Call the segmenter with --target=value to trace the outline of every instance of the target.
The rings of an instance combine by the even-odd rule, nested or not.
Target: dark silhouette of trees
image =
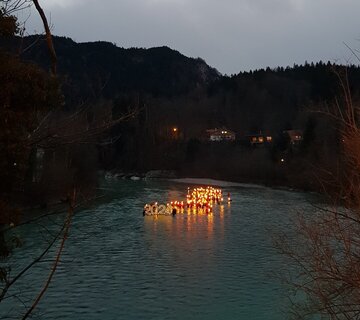
[[[285,235],[278,238],[277,246],[281,252],[288,256],[293,263],[293,272],[287,281],[293,293],[291,297],[292,307],[291,313],[294,319],[311,319],[315,316],[321,316],[331,319],[358,319],[360,315],[359,303],[360,297],[360,268],[359,244],[360,224],[360,136],[358,106],[349,89],[348,78],[340,77],[343,94],[336,104],[328,110],[323,110],[322,114],[335,121],[339,129],[339,142],[340,154],[338,158],[337,170],[330,170],[320,167],[324,194],[328,195],[328,201],[326,205],[314,205],[313,214],[306,213],[300,214],[296,226],[296,237]],[[313,124],[309,122],[308,131],[312,131]]]
[[[37,129],[42,118],[52,110],[57,108],[61,103],[61,97],[57,81],[49,76],[37,66],[22,61],[17,57],[0,48],[0,76],[2,87],[0,95],[0,174],[0,257],[4,259],[9,256],[14,248],[20,246],[21,242],[15,236],[7,240],[5,236],[9,226],[19,222],[18,216],[20,212],[14,204],[19,203],[23,200],[27,174],[31,171],[29,160],[32,152],[36,145],[32,139],[33,134]],[[5,11],[7,7],[11,13],[19,9],[26,3],[22,1],[13,2],[7,1],[5,6],[0,12],[0,33],[2,37],[13,37],[19,30],[16,18]],[[3,285],[0,295],[0,303],[5,297],[8,290],[27,269],[16,276],[10,278],[10,267],[5,265],[0,268],[0,280]]]
[[[5,299],[16,299],[17,293],[8,296],[9,290],[27,273],[47,256],[54,245],[59,242],[54,263],[47,279],[37,296],[26,311],[22,319],[26,319],[30,316],[47,289],[59,263],[69,231],[74,211],[80,204],[88,201],[95,196],[98,147],[113,140],[107,134],[112,127],[136,115],[135,106],[125,114],[118,114],[116,118],[112,117],[111,106],[105,101],[95,101],[91,103],[83,104],[72,110],[65,105],[56,66],[57,59],[46,17],[38,1],[16,1],[6,1],[0,11],[0,79],[2,86],[0,93],[0,257],[4,262],[0,267],[0,303]],[[11,265],[6,264],[8,257],[16,247],[21,246],[21,239],[13,236],[12,229],[18,226],[35,222],[43,217],[60,213],[50,211],[39,217],[28,216],[20,209],[25,206],[46,205],[55,200],[64,202],[61,212],[67,207],[68,213],[56,236],[49,233],[49,244],[39,256],[21,270],[16,270],[17,274],[11,271]],[[20,28],[13,13],[32,3],[34,4],[44,24],[46,42],[51,65],[51,75],[35,64],[20,58],[17,50],[11,52],[3,44],[7,41],[13,41]]]
[[[57,81],[48,76],[43,70],[33,64],[23,62],[17,57],[0,48],[0,77],[2,85],[2,89],[0,93],[0,142],[1,153],[0,164],[0,187],[1,201],[4,208],[7,207],[15,192],[21,193],[25,187],[25,178],[29,171],[29,159],[33,145],[32,136],[38,127],[40,119],[44,117],[52,110],[56,109],[61,103],[62,98],[59,92],[59,87]],[[8,16],[3,11],[0,15],[1,34],[5,37],[12,37],[18,31],[16,17]],[[8,208],[1,210],[1,223],[8,223],[13,222]]]

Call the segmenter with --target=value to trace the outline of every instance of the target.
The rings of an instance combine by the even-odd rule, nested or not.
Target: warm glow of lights
[[[212,214],[214,206],[222,204],[223,200],[222,190],[209,186],[205,188],[203,187],[191,189],[188,187],[187,192],[186,201],[172,201],[164,205],[160,205],[156,202],[144,206],[144,215],[173,215],[179,213],[184,213],[186,207],[188,215],[192,211],[193,214]],[[229,192],[228,194],[228,202],[231,201]]]
[[[175,128],[174,126],[173,131],[175,134],[178,130],[178,128],[176,127]]]

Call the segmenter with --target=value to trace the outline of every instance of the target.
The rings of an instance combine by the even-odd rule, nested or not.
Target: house
[[[261,133],[247,135],[246,138],[246,139],[250,144],[254,146],[257,145],[262,145],[272,143],[273,139],[272,135],[268,134],[266,134],[259,132]]]
[[[208,139],[210,141],[235,141],[236,137],[236,135],[233,131],[223,128],[224,129],[220,129],[214,128],[216,129],[212,129],[206,130]]]
[[[303,134],[302,130],[286,130],[282,132],[288,135],[290,142],[291,145],[298,145],[302,142],[303,138]]]

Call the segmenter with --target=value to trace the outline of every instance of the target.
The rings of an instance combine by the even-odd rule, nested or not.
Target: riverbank
[[[171,170],[152,170],[144,173],[131,171],[131,172],[118,171],[114,170],[115,171],[107,171],[102,173],[103,177],[107,180],[121,179],[137,181],[142,180],[168,180],[179,183],[196,184],[204,184],[218,186],[234,186],[254,188],[269,188],[293,191],[308,192],[320,192],[319,188],[309,181],[306,183],[303,181],[296,183],[287,179],[275,179],[271,178],[267,179],[247,179],[244,177],[234,176],[230,177],[217,174],[210,174],[205,176],[201,175],[187,175],[179,171]]]

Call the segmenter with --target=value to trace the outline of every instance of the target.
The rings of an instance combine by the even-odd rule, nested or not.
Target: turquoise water
[[[76,214],[59,268],[45,296],[38,307],[34,318],[53,319],[225,319],[284,319],[287,305],[286,292],[279,280],[274,274],[287,269],[286,260],[278,255],[272,244],[272,235],[284,230],[291,231],[296,211],[306,209],[309,195],[266,188],[223,186],[224,193],[230,192],[233,200],[230,206],[226,204],[223,209],[216,207],[213,216],[178,215],[174,216],[142,217],[142,208],[145,203],[156,201],[165,203],[175,199],[185,199],[187,184],[172,182],[115,181],[103,184],[102,192],[107,196],[100,203],[84,209]],[[23,314],[44,282],[55,254],[51,254],[18,283],[10,294],[17,294],[17,298],[9,298],[0,305],[0,318],[4,319]],[[14,268],[19,270],[36,256],[46,244],[50,232],[55,232],[64,217],[59,216],[16,231],[25,242],[23,248],[17,250],[11,261]]]

